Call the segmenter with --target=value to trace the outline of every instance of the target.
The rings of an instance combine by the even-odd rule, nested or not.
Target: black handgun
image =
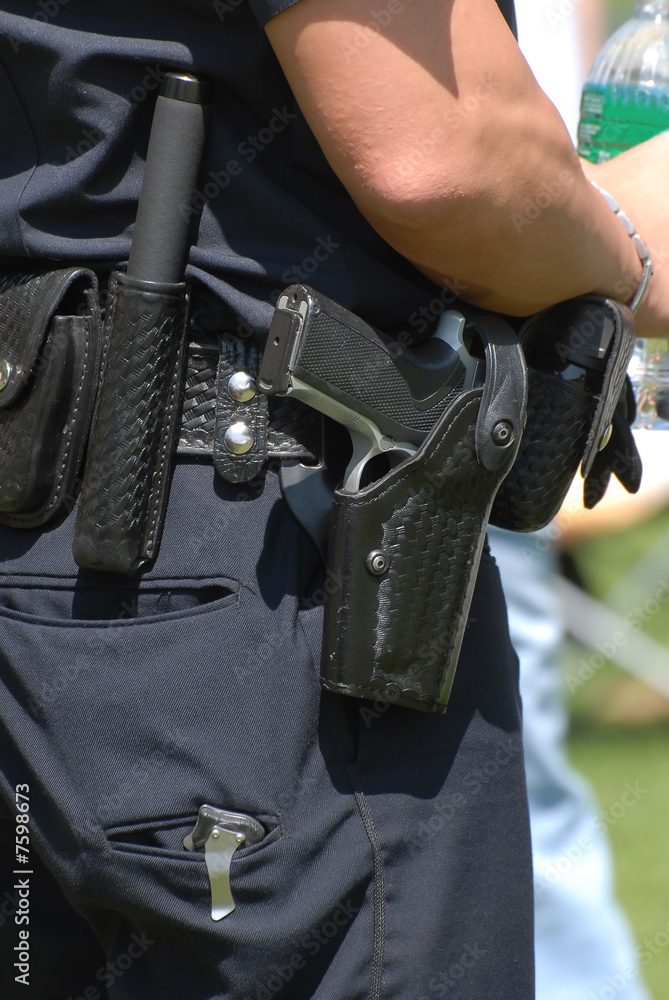
[[[384,334],[310,287],[293,284],[278,299],[259,375],[259,390],[269,395],[293,395],[347,427],[353,443],[353,456],[332,500],[327,555],[331,579],[341,583],[326,601],[321,671],[322,683],[327,689],[363,698],[382,699],[432,712],[445,712],[464,632],[489,515],[496,492],[515,458],[524,425],[527,387],[524,358],[515,334],[499,316],[446,313],[434,335],[419,348],[410,348]],[[367,472],[371,460],[382,453],[389,457],[384,469]]]

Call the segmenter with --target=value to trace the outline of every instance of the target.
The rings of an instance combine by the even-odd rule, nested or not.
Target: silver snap
[[[381,550],[373,550],[367,556],[365,562],[365,567],[370,574],[376,576],[381,576],[387,571],[390,565],[390,558],[388,554]]]
[[[252,449],[255,443],[255,437],[252,430],[247,423],[240,421],[236,421],[226,430],[223,441],[225,448],[233,454],[241,455],[246,453]]]
[[[0,392],[7,387],[12,373],[12,367],[7,360],[0,359]]]
[[[228,392],[231,398],[237,402],[246,402],[254,398],[257,394],[257,387],[253,378],[247,372],[240,371],[233,374],[228,381]]]

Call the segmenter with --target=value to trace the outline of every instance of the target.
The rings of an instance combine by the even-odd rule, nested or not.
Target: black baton
[[[195,76],[184,74],[167,74],[162,84],[153,119],[142,187],[126,275],[142,281],[167,283],[182,282],[191,240],[191,222],[195,215],[194,200],[204,147],[206,126],[207,86]]]
[[[100,571],[131,574],[157,555],[169,486],[183,384],[189,290],[183,280],[190,243],[196,188],[204,147],[206,124],[206,85],[193,75],[166,74],[156,105],[136,223],[126,272],[111,273],[107,313],[105,357],[82,487],[73,550],[78,565]]]

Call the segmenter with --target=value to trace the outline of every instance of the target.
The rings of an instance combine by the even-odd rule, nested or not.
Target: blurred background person
[[[535,891],[536,1000],[606,1000],[648,1000],[649,994],[641,980],[634,937],[615,897],[611,851],[595,797],[587,781],[569,764],[565,742],[568,724],[561,665],[564,628],[557,586],[558,558],[550,540],[553,534],[551,527],[526,535],[490,528],[490,545],[499,567],[508,607],[510,636],[520,660],[520,689],[523,708],[523,734],[533,852]]]

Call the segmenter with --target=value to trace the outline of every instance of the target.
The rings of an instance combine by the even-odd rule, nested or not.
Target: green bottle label
[[[662,90],[645,89],[641,87],[615,86],[587,83],[582,91],[581,114],[578,130],[578,154],[596,163],[606,161],[621,152],[644,141],[669,128],[669,92]]]

